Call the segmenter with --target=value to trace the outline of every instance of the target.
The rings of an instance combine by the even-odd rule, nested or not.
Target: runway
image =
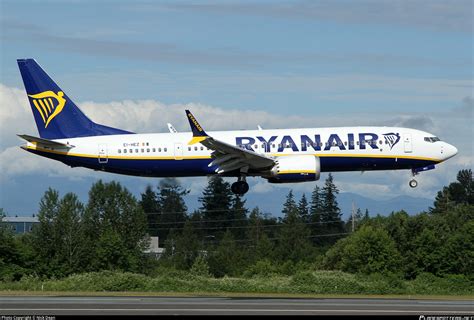
[[[271,298],[231,298],[209,297],[52,297],[33,297],[0,297],[0,317],[4,315],[161,315],[372,315],[455,315],[474,316],[474,300],[429,300],[365,299],[303,299]]]

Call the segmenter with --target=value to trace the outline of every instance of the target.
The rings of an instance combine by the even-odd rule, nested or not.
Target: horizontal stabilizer
[[[75,146],[72,145],[58,142],[42,138],[32,136],[28,135],[17,135],[21,138],[27,141],[36,145],[44,146],[52,148],[54,147],[57,148],[65,148],[69,149]]]

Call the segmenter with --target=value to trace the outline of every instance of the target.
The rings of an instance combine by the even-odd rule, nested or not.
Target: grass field
[[[177,271],[152,277],[140,274],[105,271],[103,272],[79,274],[60,279],[41,279],[33,277],[24,277],[20,281],[0,282],[0,295],[97,295],[192,296],[225,296],[314,297],[374,297],[419,298],[467,299],[474,300],[474,285],[473,281],[463,276],[452,276],[445,278],[436,277],[430,274],[423,274],[413,280],[406,280],[393,276],[385,276],[379,275],[365,276],[333,271],[299,272],[292,276],[273,275],[235,278],[227,277],[221,278],[203,277],[187,272]]]

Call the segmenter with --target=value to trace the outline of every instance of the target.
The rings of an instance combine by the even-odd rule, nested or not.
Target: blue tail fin
[[[59,87],[37,63],[34,59],[18,59],[17,61],[39,133],[41,138],[50,139],[57,139],[104,135],[127,134],[133,133],[122,130],[109,127],[95,123],[89,119]]]

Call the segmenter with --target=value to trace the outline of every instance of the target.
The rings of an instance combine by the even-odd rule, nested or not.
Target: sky
[[[442,187],[455,180],[458,170],[474,167],[473,35],[473,1],[401,0],[263,1],[50,1],[2,0],[0,4],[0,204],[10,215],[30,215],[37,212],[40,198],[50,185],[61,193],[74,192],[85,202],[90,185],[99,179],[120,181],[138,197],[148,184],[158,185],[159,179],[131,177],[96,172],[80,168],[72,169],[58,162],[41,158],[20,149],[21,141],[15,134],[38,135],[16,62],[17,58],[34,58],[90,118],[97,122],[137,132],[166,132],[169,121],[180,131],[190,131],[183,110],[189,107],[206,130],[253,129],[260,125],[265,128],[318,127],[369,125],[399,126],[425,130],[456,146],[460,150],[457,156],[418,177],[419,184],[416,189],[409,189],[410,171],[335,173],[334,178],[341,192],[350,192],[376,199],[386,199],[403,195],[432,199]],[[249,203],[258,203],[258,198],[281,189],[310,194],[315,184],[269,185],[265,179],[250,179]],[[205,176],[179,180],[197,198],[207,183]],[[189,208],[197,207],[199,203],[188,203]],[[327,174],[317,183],[322,185]]]

